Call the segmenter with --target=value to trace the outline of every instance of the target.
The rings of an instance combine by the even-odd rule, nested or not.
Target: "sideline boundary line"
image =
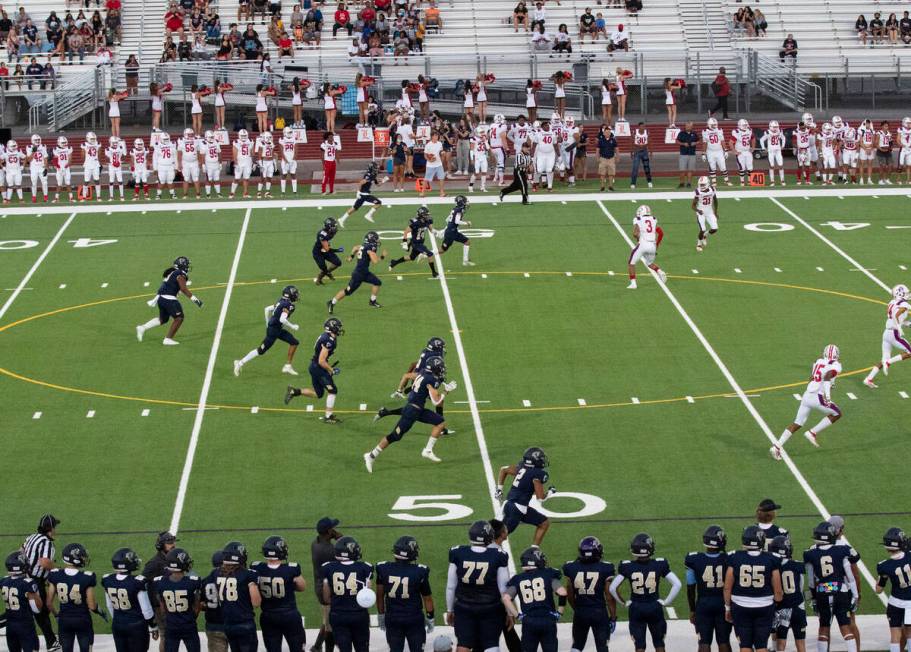
[[[77,212],[71,212],[70,216],[63,224],[44,250],[39,256],[14,290],[10,296],[0,309],[0,320],[5,315],[16,299],[26,286],[32,277],[44,261],[56,244],[61,238],[68,227],[76,217]]]
[[[210,389],[227,313],[253,208],[247,208],[241,228],[215,331],[193,424],[191,435],[180,480],[169,530],[173,534],[177,534],[186,496],[202,424],[206,411],[206,406],[208,395]]]
[[[701,331],[668,287],[659,281],[656,273],[649,269],[651,275],[694,334],[739,398],[747,410],[771,443],[776,443],[777,439],[764,419],[747,396],[728,368]],[[825,520],[832,516],[787,452],[783,450],[782,454],[784,462],[798,483]],[[633,247],[634,243],[618,222],[602,203],[598,201],[598,206],[629,246]],[[858,568],[871,588],[876,586],[875,580],[863,561],[858,561]],[[879,594],[880,600],[884,605],[887,601],[883,594]],[[843,541],[850,546],[847,538],[842,537]]]
[[[441,260],[436,239],[431,233],[431,244],[435,262],[439,263],[439,281],[450,323],[450,327],[461,369],[468,406],[470,411],[488,488],[488,494],[495,515],[502,510],[494,495],[496,488],[495,476],[486,441],[472,381],[470,375],[467,360],[446,277],[444,266]],[[516,566],[508,538],[503,544],[503,549],[508,555],[509,566],[511,575],[516,574]]]

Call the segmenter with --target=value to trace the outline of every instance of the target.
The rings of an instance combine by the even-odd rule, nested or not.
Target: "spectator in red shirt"
[[[352,35],[353,27],[351,23],[351,19],[350,14],[345,7],[345,3],[339,3],[338,7],[334,14],[333,37],[335,39],[338,29],[347,29],[349,38]]]
[[[284,56],[290,56],[292,61],[294,60],[294,52],[293,43],[287,32],[283,32],[278,40],[279,60]]]
[[[360,13],[359,16],[365,23],[370,24],[376,19],[376,12],[371,2],[368,1],[364,8]]]
[[[105,6],[108,11],[120,11],[122,7],[121,0],[106,0]]]
[[[183,14],[173,2],[164,16],[166,31],[166,35],[175,32],[182,35],[183,33]]]
[[[0,84],[7,90],[9,90],[9,70],[5,63],[0,62]]]
[[[374,0],[374,4],[375,8],[378,12],[387,12],[387,11],[391,5],[391,0]]]

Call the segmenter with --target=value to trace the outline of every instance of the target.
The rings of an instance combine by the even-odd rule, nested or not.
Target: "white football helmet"
[[[907,129],[911,128],[911,117],[904,117],[901,124],[903,128]]]
[[[287,139],[291,138],[292,134],[292,130],[291,127],[290,127],[285,126],[283,130],[283,137]]]
[[[779,133],[780,129],[780,125],[779,125],[778,121],[773,120],[769,122],[769,131],[774,134],[775,134]]]
[[[481,136],[485,136],[488,134],[489,130],[489,126],[485,124],[482,123],[477,126],[476,130],[478,135]]]
[[[697,183],[699,189],[705,191],[710,187],[710,179],[706,176],[700,176]]]
[[[573,128],[575,125],[575,120],[574,116],[570,115],[567,115],[565,119],[565,123],[568,128]]]
[[[186,128],[183,132],[183,137],[188,140],[193,138],[194,136],[194,130],[191,128]]]
[[[214,132],[211,130],[206,130],[204,136],[205,140],[209,142],[213,141],[214,137]]]
[[[31,143],[33,146],[37,146],[41,145],[42,140],[39,134],[33,134],[31,137]]]
[[[241,129],[238,133],[238,137],[241,142],[245,142],[248,141],[249,137],[248,131],[245,129]]]
[[[161,142],[164,144],[169,144],[171,143],[171,139],[169,133],[165,132],[164,131],[161,135]]]
[[[906,285],[902,284],[897,284],[892,290],[892,294],[893,298],[898,300],[908,298],[909,294],[909,289]]]
[[[555,111],[552,114],[550,119],[552,123],[557,123],[561,122],[561,118],[559,113]]]
[[[536,120],[532,123],[532,128],[535,130],[540,130],[541,126],[541,125],[540,121]]]
[[[643,204],[638,207],[636,213],[636,218],[642,218],[647,216],[651,216],[651,211],[649,206]]]
[[[109,139],[109,145],[112,149],[113,148],[118,146],[120,141],[119,137],[115,136],[112,135]]]
[[[138,138],[134,140],[134,148],[138,151],[143,151],[145,148],[144,141],[140,138]]]
[[[831,135],[834,131],[833,126],[829,123],[827,122],[823,124],[822,128],[822,132],[827,135]]]
[[[710,129],[717,129],[718,127],[718,122],[716,118],[712,117],[710,117],[707,121],[707,128]]]
[[[831,344],[825,347],[823,355],[824,359],[831,361],[838,361],[840,353],[838,346]]]
[[[505,116],[502,114],[496,114],[494,117],[494,122],[497,124],[501,124],[505,123]]]
[[[57,146],[61,148],[63,148],[67,147],[68,142],[66,137],[62,136],[60,136],[57,140]]]
[[[86,140],[89,144],[94,145],[98,144],[97,143],[97,138],[95,133],[93,132],[88,132],[86,135]]]
[[[738,123],[738,129],[742,131],[745,131],[749,129],[749,124],[747,120],[745,119],[739,119],[737,125]]]
[[[808,125],[814,122],[814,119],[812,114],[808,112],[806,112],[802,114],[801,119],[804,123]]]
[[[841,116],[835,115],[832,119],[832,124],[835,129],[842,129],[844,126],[844,122]]]
[[[11,152],[15,152],[18,151],[18,145],[16,141],[11,139],[7,142],[7,150]]]
[[[268,131],[267,131],[262,134],[262,138],[264,142],[268,143],[272,143],[273,137],[272,138],[272,133]]]

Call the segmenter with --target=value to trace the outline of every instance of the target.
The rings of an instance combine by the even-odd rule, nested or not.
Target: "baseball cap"
[[[828,520],[828,523],[835,527],[836,531],[840,531],[844,528],[845,522],[844,518],[842,516],[833,514]]]
[[[764,512],[775,511],[781,509],[781,505],[777,504],[773,499],[767,498],[761,501],[758,506],[757,510]]]
[[[436,637],[433,643],[433,652],[450,652],[453,647],[453,640],[447,635],[443,634]]]
[[[317,522],[316,529],[319,534],[326,534],[338,525],[340,521],[329,517],[323,517]]]

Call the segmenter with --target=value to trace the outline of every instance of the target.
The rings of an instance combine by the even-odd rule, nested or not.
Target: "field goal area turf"
[[[306,385],[312,346],[327,316],[325,302],[343,286],[354,264],[346,263],[325,286],[316,286],[310,248],[325,217],[340,217],[349,199],[8,209],[0,217],[0,446],[9,471],[0,502],[0,542],[15,549],[45,511],[63,519],[58,547],[77,540],[87,546],[99,574],[116,548],[128,545],[148,560],[157,531],[172,528],[206,573],[211,552],[236,538],[255,551],[269,534],[282,533],[309,580],[309,546],[317,519],[328,514],[341,520],[340,531],[358,537],[368,562],[386,559],[397,536],[414,534],[442,602],[448,547],[465,542],[469,522],[494,516],[494,474],[533,444],[545,448],[558,495],[546,504],[554,523],[542,546],[555,566],[574,556],[578,539],[593,533],[605,544],[605,559],[621,560],[634,533],[647,530],[679,576],[686,552],[700,548],[704,526],[717,521],[738,539],[760,499],[770,496],[783,505],[778,522],[791,531],[796,551],[809,546],[812,527],[831,512],[846,516],[848,537],[871,570],[882,556],[881,532],[908,521],[907,442],[911,365],[896,365],[875,391],[861,384],[866,371],[878,361],[889,288],[908,279],[911,196],[904,189],[719,191],[719,231],[699,253],[690,193],[536,195],[530,207],[474,194],[469,212],[472,267],[463,267],[460,244],[442,256],[442,276],[432,280],[425,261],[374,270],[382,279],[379,310],[369,308],[367,286],[339,304],[335,311],[346,331],[339,341],[338,426],[318,422],[324,403],[302,398],[283,405],[286,384]],[[448,375],[459,387],[446,398],[446,420],[455,433],[440,440],[435,451],[444,461],[436,465],[419,456],[430,429],[420,424],[379,458],[370,476],[361,459],[396,422],[371,418],[379,407],[401,404],[389,395],[431,335],[446,339]],[[838,344],[844,369],[832,395],[846,416],[820,435],[821,448],[815,450],[800,435],[789,442],[784,463],[771,460],[768,446],[793,419],[813,362],[828,344]],[[181,254],[192,259],[191,288],[205,303],[201,310],[184,298],[185,319],[174,347],[161,347],[162,328],[137,343],[133,327],[155,316],[145,302],[155,294],[162,270]],[[281,342],[234,377],[231,363],[263,340],[263,311],[290,282],[299,286],[297,378],[280,374],[287,347]],[[370,228],[379,231],[389,255],[399,256],[401,235],[419,203],[428,204],[436,228],[442,228],[452,199],[385,198],[373,226],[355,213],[333,241],[348,254]],[[648,203],[665,233],[657,261],[670,277],[664,287],[639,266],[639,289],[626,290],[632,219],[641,203]],[[515,556],[531,542],[532,527],[521,525],[510,540]],[[863,613],[882,613],[865,573]],[[310,624],[319,618],[310,590],[298,599]],[[680,596],[673,616],[686,617],[686,600]]]

